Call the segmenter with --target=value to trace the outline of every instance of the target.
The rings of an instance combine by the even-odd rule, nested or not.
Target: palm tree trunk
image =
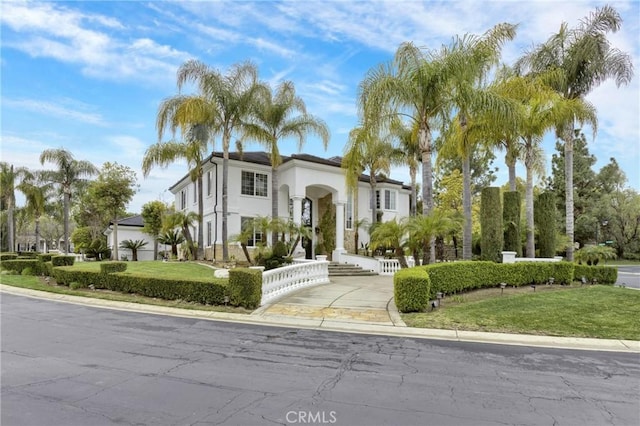
[[[7,220],[8,242],[8,251],[12,253],[15,249],[15,233],[14,224],[15,226],[14,217],[14,209],[12,195],[10,194],[7,201]]]
[[[279,184],[279,180],[277,172],[277,167],[272,166],[272,202],[272,222],[278,218],[279,212],[278,204]],[[278,239],[278,233],[277,229],[272,229],[272,240],[271,244],[274,245]]]
[[[370,180],[372,211],[372,224],[376,224],[377,222],[377,202],[376,185],[377,183],[372,172],[372,177],[371,175]]]
[[[198,220],[198,227],[197,242],[198,246],[195,255],[195,260],[204,258],[204,218],[203,183],[202,170],[201,168],[197,178],[198,194],[198,213],[199,217]]]
[[[35,217],[35,230],[36,248],[35,250],[37,254],[38,253],[40,252],[40,216],[36,216],[38,217]]]
[[[154,256],[153,260],[157,260],[158,258],[158,241],[157,237],[158,236],[154,237]]]
[[[470,157],[468,154],[464,156],[463,163],[463,206],[464,216],[463,239],[463,254],[462,256],[463,260],[472,260],[472,220],[471,197],[471,188]]]
[[[532,160],[527,153],[526,166],[526,189],[525,193],[526,225],[526,258],[535,258],[534,226],[534,217],[533,194],[533,169]],[[554,226],[552,224],[548,226]]]
[[[396,247],[395,250],[396,257],[398,258],[400,265],[402,269],[407,268],[408,268],[408,266],[405,255],[404,254],[404,250],[400,247]]]
[[[422,190],[423,214],[427,215],[430,214],[433,208],[433,190],[432,167],[432,150],[431,133],[426,123],[421,123],[418,134],[420,149],[421,149],[422,171]],[[429,259],[430,263],[435,263],[435,239],[431,238],[429,245]]]
[[[227,262],[229,260],[228,239],[228,220],[227,216],[228,212],[228,178],[229,156],[229,143],[230,135],[225,134],[223,144],[223,160],[222,193],[222,227],[223,257],[223,261]]]
[[[64,204],[63,208],[64,224],[64,230],[63,228],[64,236],[64,254],[68,254],[69,250],[68,251],[69,235],[69,221],[70,199],[70,188],[64,188]],[[117,247],[116,249],[116,255],[117,253]]]
[[[516,187],[516,158],[512,153],[508,152],[505,157],[505,162],[508,168],[509,190],[513,192],[517,190]]]
[[[410,167],[411,190],[411,203],[410,216],[415,217],[417,210],[417,196],[416,179],[417,171],[415,167]]]
[[[566,222],[566,232],[569,242],[566,252],[567,257],[567,261],[572,262],[574,259],[574,214],[573,179],[573,125],[571,125],[571,132],[566,135],[564,148],[565,154],[565,192],[566,202],[565,206]]]

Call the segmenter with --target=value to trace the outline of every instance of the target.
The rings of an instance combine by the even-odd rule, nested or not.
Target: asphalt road
[[[348,425],[486,425],[506,424],[549,425],[640,425],[640,364],[638,354],[595,352],[424,340],[254,326],[116,311],[7,295],[1,298],[1,425],[215,425],[325,424]]]
[[[616,285],[640,289],[640,266],[618,266],[618,277]]]

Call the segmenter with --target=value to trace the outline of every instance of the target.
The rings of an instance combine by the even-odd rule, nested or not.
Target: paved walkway
[[[345,277],[331,277],[331,283],[304,289],[264,306],[251,315],[274,319],[281,317],[294,317],[322,321],[338,321],[350,323],[364,323],[391,326],[406,326],[400,316],[393,300],[393,278],[389,276],[368,276],[364,277],[349,276]]]

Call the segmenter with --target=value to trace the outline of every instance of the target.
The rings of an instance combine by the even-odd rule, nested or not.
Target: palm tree
[[[98,173],[98,169],[91,163],[85,160],[75,160],[72,153],[62,148],[57,149],[48,149],[43,151],[40,156],[40,162],[43,166],[47,161],[53,163],[58,169],[43,172],[43,179],[59,187],[63,195],[64,233],[64,254],[68,253],[69,247],[69,215],[71,198],[74,190],[74,186],[85,178]]]
[[[132,261],[137,261],[138,259],[137,254],[138,250],[142,248],[148,244],[145,240],[133,240],[129,239],[121,242],[120,244],[120,248],[125,249],[131,250],[132,254]]]
[[[171,251],[173,256],[177,258],[177,246],[186,241],[181,231],[176,229],[168,229],[158,237],[158,242],[162,244],[169,245],[171,246]]]
[[[26,168],[22,167],[14,168],[14,166],[4,162],[0,162],[0,197],[7,211],[8,251],[15,251],[15,231],[14,227],[15,223],[14,215],[15,203],[15,189],[18,184],[18,180],[22,178],[28,171]]]
[[[535,74],[551,69],[559,71],[561,77],[553,83],[553,88],[566,99],[584,99],[589,92],[608,79],[613,78],[618,86],[629,83],[633,75],[633,65],[629,55],[611,46],[606,34],[619,30],[622,23],[621,17],[613,7],[606,5],[597,9],[579,23],[577,28],[569,29],[567,23],[563,22],[558,33],[554,34],[546,41],[525,54],[516,64],[516,68],[521,71],[528,71]],[[573,244],[574,238],[573,149],[574,120],[570,119],[556,127],[556,136],[564,142],[565,160],[566,233],[570,241],[567,251],[567,259],[573,262],[574,248]]]
[[[349,139],[345,148],[345,155],[342,162],[342,167],[347,170],[347,186],[355,192],[357,192],[357,177],[361,171],[367,171],[369,175],[369,181],[371,192],[372,224],[377,223],[377,199],[376,195],[377,179],[380,174],[389,174],[391,165],[398,164],[401,160],[398,153],[390,142],[390,133],[382,138],[378,135],[373,127],[360,126],[352,129],[349,135]]]
[[[399,261],[402,268],[407,268],[408,266],[404,252],[405,245],[406,247],[408,231],[406,218],[398,221],[394,218],[393,220],[377,224],[371,233],[371,246],[373,250],[382,247],[393,247],[395,254]]]
[[[194,244],[191,232],[193,225],[199,221],[199,217],[197,213],[193,212],[186,212],[179,211],[168,214],[164,219],[164,228],[168,231],[174,228],[179,227],[184,238],[186,240],[188,253],[192,259],[196,259],[197,249]]]
[[[143,158],[142,167],[143,176],[146,177],[149,175],[151,168],[155,165],[165,168],[174,162],[180,159],[186,160],[191,180],[196,184],[198,201],[198,214],[200,218],[198,225],[197,240],[198,246],[196,255],[196,259],[203,256],[204,252],[203,221],[204,214],[203,181],[203,170],[202,163],[207,151],[209,136],[209,132],[207,127],[203,125],[191,125],[186,128],[184,133],[185,141],[181,142],[173,141],[163,142],[159,142],[148,147]]]
[[[276,88],[275,95],[270,91],[262,93],[248,122],[243,127],[243,134],[242,141],[249,139],[261,143],[269,151],[272,170],[272,185],[271,189],[272,207],[272,218],[279,217],[278,195],[279,191],[278,168],[282,162],[278,145],[279,141],[292,137],[298,140],[298,150],[302,150],[307,134],[314,134],[320,137],[325,149],[328,145],[330,134],[326,123],[319,118],[307,113],[304,101],[296,95],[295,88],[292,82],[284,81]],[[275,229],[272,233],[272,245],[278,239]]]
[[[25,196],[26,205],[25,206],[28,213],[34,219],[35,225],[36,252],[40,252],[40,222],[41,218],[45,213],[50,192],[52,188],[51,184],[41,182],[41,173],[27,173],[22,181],[17,187]]]
[[[437,237],[443,237],[459,230],[460,226],[460,221],[453,216],[448,215],[438,208],[432,211],[429,215],[418,215],[410,219],[407,225],[407,230],[409,233],[408,244],[412,249],[414,254],[414,258],[417,266],[419,259],[418,254],[420,249],[427,247],[427,243]],[[426,250],[423,254],[422,264],[426,264]]]
[[[177,95],[164,100],[160,105],[157,120],[160,139],[163,129],[168,127],[173,131],[179,128],[184,130],[193,125],[202,125],[207,127],[212,135],[218,134],[222,137],[223,160],[222,203],[222,224],[223,260],[228,262],[228,167],[231,138],[236,133],[240,134],[261,93],[268,91],[267,87],[258,81],[258,69],[251,63],[236,64],[224,75],[198,60],[188,60],[177,71],[177,84],[179,91],[186,83],[195,83],[198,89],[198,95]]]
[[[433,208],[433,169],[432,165],[433,145],[432,135],[435,125],[446,116],[445,99],[448,94],[447,79],[454,70],[446,69],[445,64],[433,52],[420,49],[412,43],[402,43],[397,50],[392,64],[382,65],[370,71],[359,87],[359,104],[361,109],[371,111],[365,114],[366,122],[373,121],[375,126],[392,120],[396,113],[410,120],[417,129],[417,136],[422,166],[422,188],[423,214],[429,214]],[[434,241],[431,241],[431,260],[435,261]]]
[[[410,215],[415,217],[417,206],[417,191],[416,178],[420,160],[420,148],[417,137],[417,128],[408,126],[399,120],[394,120],[391,126],[391,134],[398,139],[398,153],[402,158],[402,162],[409,167],[411,194],[411,207]]]
[[[463,207],[465,218],[465,224],[463,230],[463,259],[470,261],[472,254],[471,183],[470,157],[477,144],[487,140],[488,130],[494,122],[514,123],[514,110],[512,102],[486,87],[485,80],[492,67],[498,63],[502,43],[515,37],[515,26],[505,23],[496,25],[482,36],[467,35],[455,38],[451,45],[442,49],[441,54],[442,60],[447,64],[446,68],[452,71],[448,78],[449,93],[447,103],[451,111],[456,114],[449,129],[450,150],[454,151],[463,159]]]

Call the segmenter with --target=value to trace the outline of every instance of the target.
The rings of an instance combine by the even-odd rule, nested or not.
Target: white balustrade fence
[[[292,265],[278,268],[263,272],[262,277],[262,295],[261,304],[264,304],[282,296],[295,290],[316,285],[329,283],[328,269],[329,261],[310,261],[308,262],[296,262]]]
[[[401,270],[400,262],[396,259],[373,258],[367,256],[355,255],[343,253],[338,261],[340,263],[346,263],[355,265],[367,270],[383,275],[394,275],[396,271]],[[407,256],[406,260],[409,267],[415,266],[415,262],[412,256]]]

